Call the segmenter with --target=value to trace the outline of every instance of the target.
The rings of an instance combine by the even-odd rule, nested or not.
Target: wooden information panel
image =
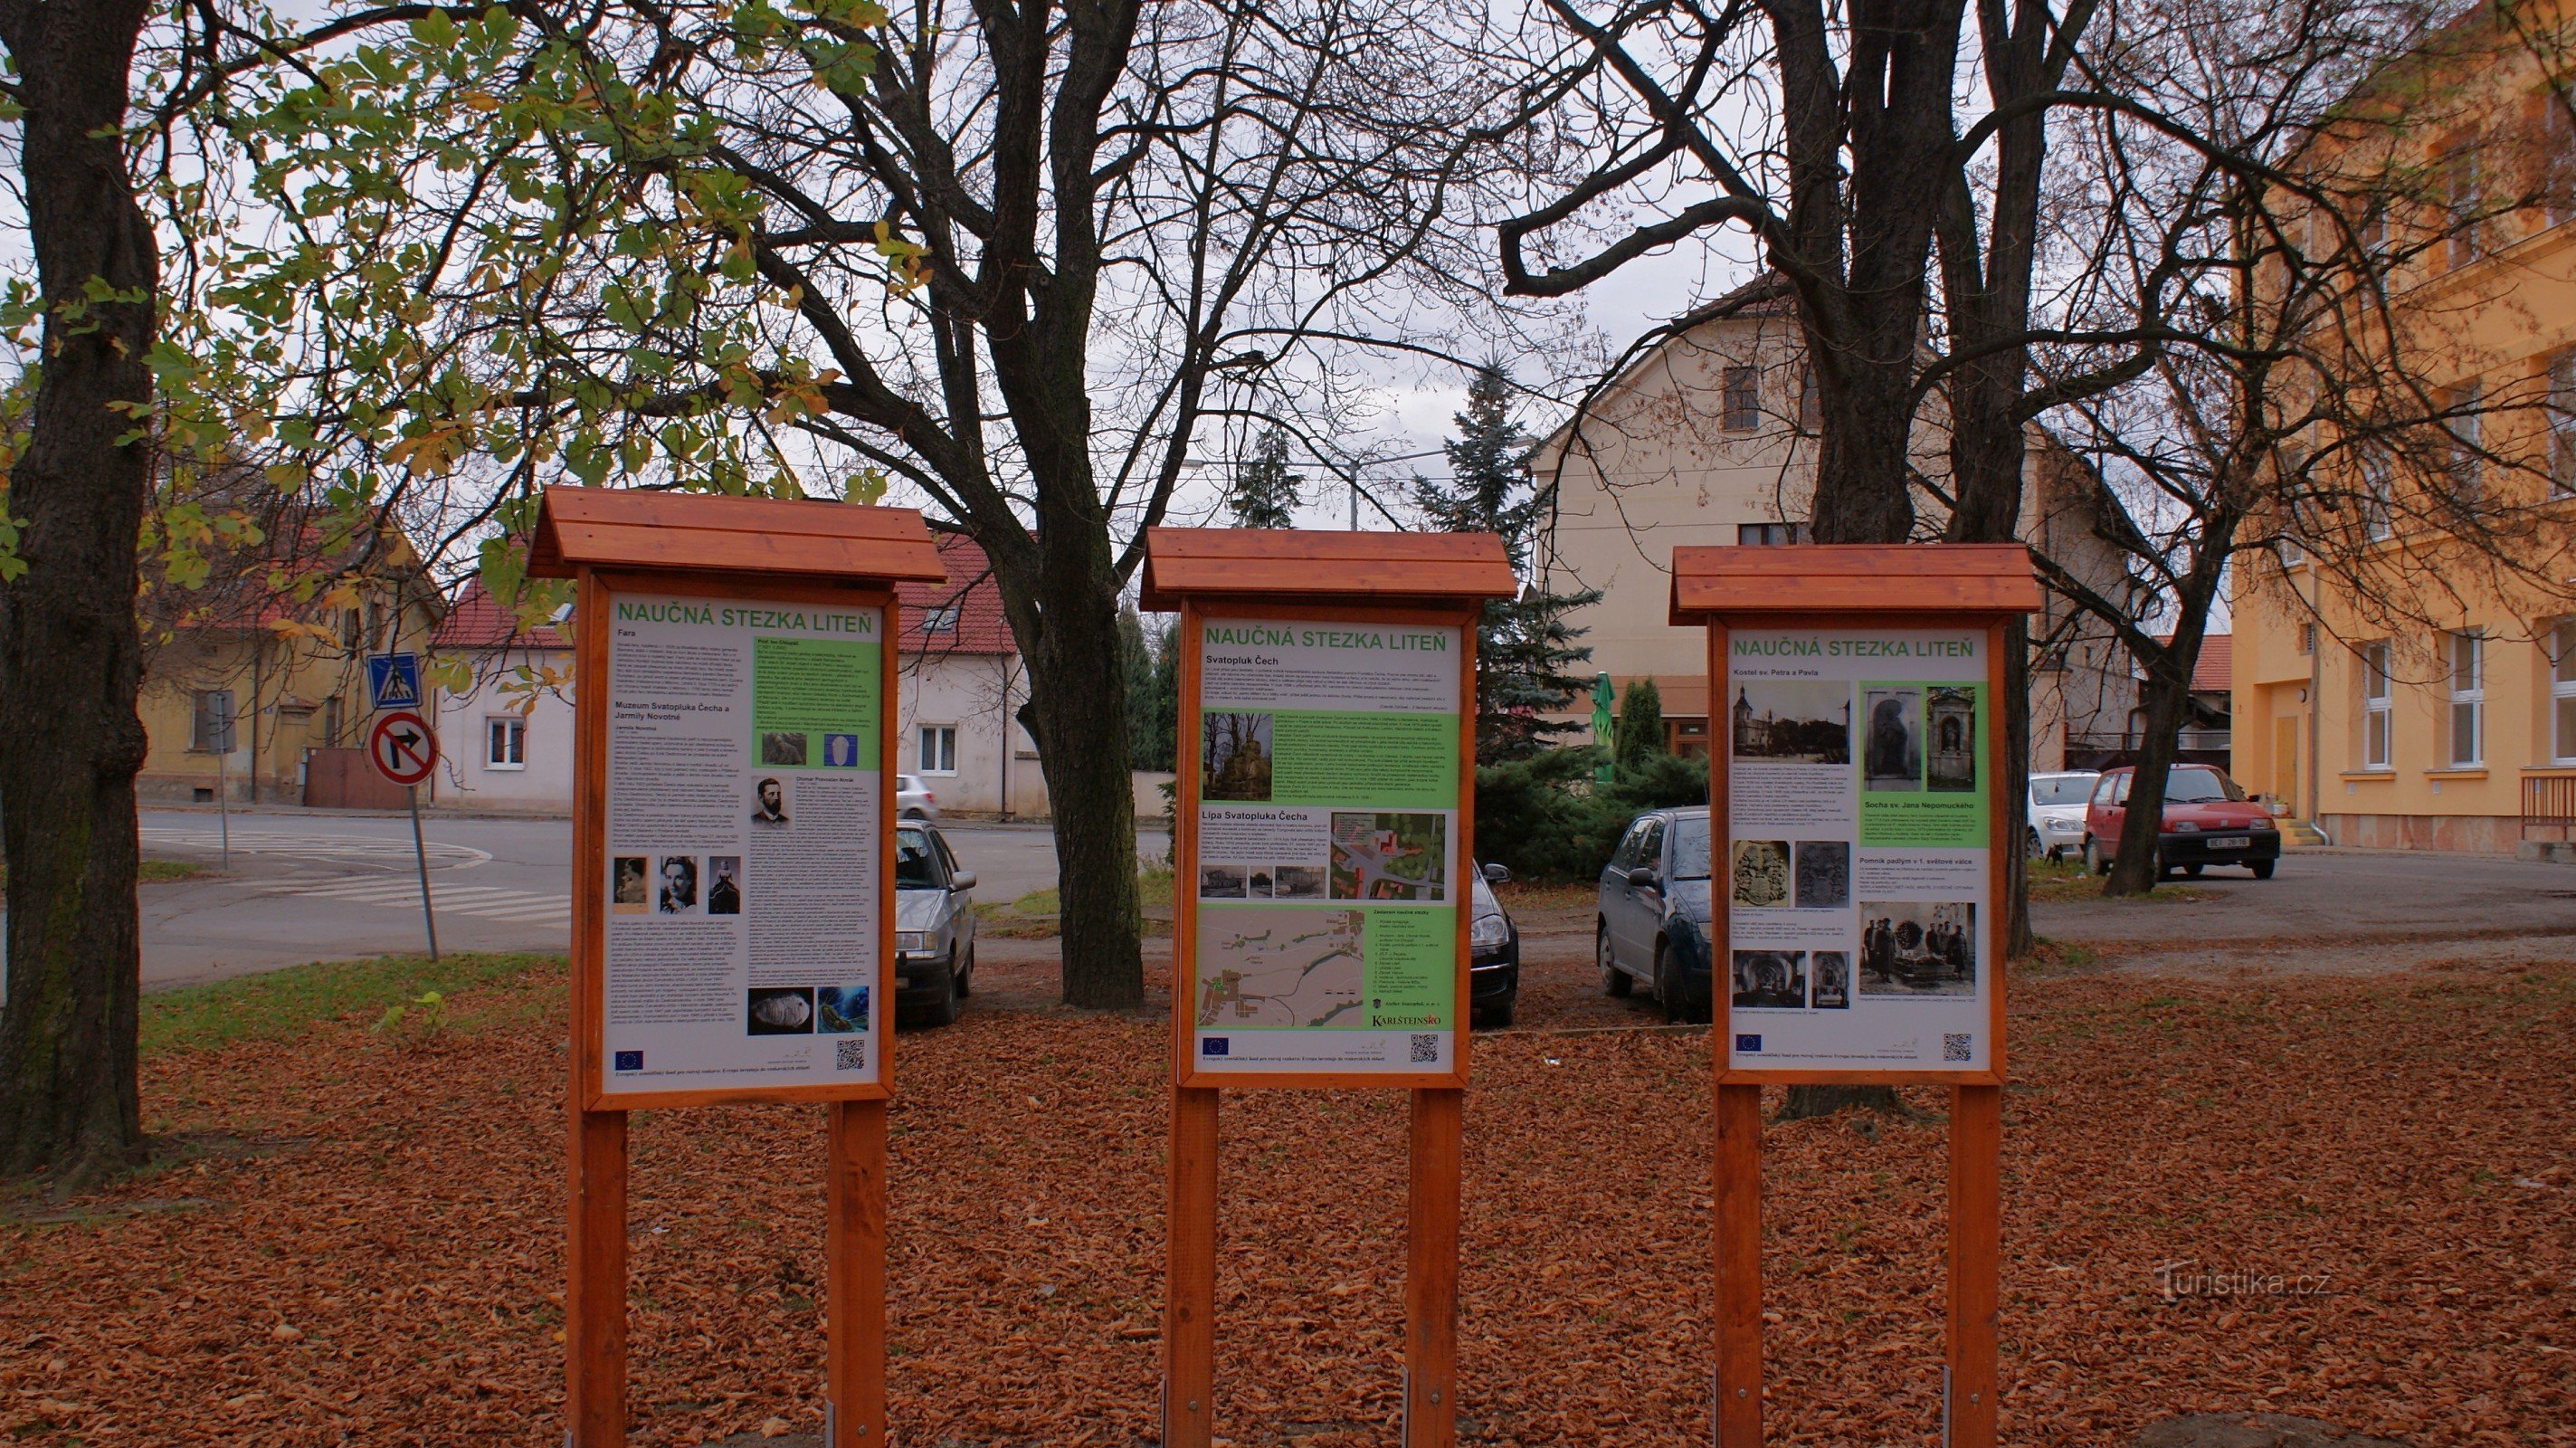
[[[1405,1088],[1412,1092],[1404,1442],[1411,1448],[1453,1443],[1460,1138],[1468,1046],[1476,638],[1482,603],[1518,587],[1495,536],[1156,529],[1149,536],[1142,606],[1180,612],[1181,681],[1176,802],[1173,1061],[1163,1441],[1168,1448],[1206,1448],[1212,1437],[1219,1090],[1223,1088]]]
[[[885,1103],[891,1091],[894,774],[899,580],[943,581],[946,573],[918,513],[831,503],[555,487],[543,498],[528,573],[575,579],[576,717],[567,1442],[585,1448],[624,1443],[627,1111],[731,1102],[817,1102],[829,1105],[827,1343],[829,1448],[884,1441]]]
[[[1720,1448],[1753,1448],[1761,1442],[1760,1093],[1763,1084],[1939,1084],[1951,1086],[1949,1348],[1943,1441],[1953,1448],[1990,1448],[1995,1441],[2001,1091],[2004,1075],[2003,907],[2008,898],[2009,760],[1999,710],[2010,621],[2042,604],[2026,550],[2018,545],[1809,545],[1675,550],[1670,621],[1707,627],[1709,677],[1725,721],[1712,731],[1709,821],[1718,1138],[1715,1171],[1718,1355],[1713,1429]]]

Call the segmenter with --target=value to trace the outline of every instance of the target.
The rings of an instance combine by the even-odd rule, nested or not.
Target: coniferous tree
[[[1658,685],[1650,677],[1632,680],[1623,693],[1620,712],[1616,722],[1616,762],[1622,773],[1633,772],[1647,763],[1652,756],[1666,752],[1666,737]]]
[[[1236,527],[1270,529],[1293,529],[1295,511],[1300,503],[1304,478],[1288,468],[1289,438],[1283,429],[1271,426],[1258,437],[1252,457],[1238,465],[1227,503]]]
[[[1601,598],[1599,590],[1557,594],[1526,584],[1517,598],[1488,602],[1479,631],[1477,682],[1477,758],[1483,764],[1531,757],[1554,745],[1557,737],[1578,727],[1574,722],[1544,716],[1563,713],[1590,682],[1572,671],[1591,657],[1566,615]],[[1535,484],[1526,462],[1529,443],[1512,418],[1511,381],[1498,364],[1479,366],[1470,384],[1466,411],[1454,416],[1459,435],[1444,445],[1452,473],[1444,482],[1416,476],[1411,489],[1414,505],[1431,527],[1444,531],[1496,532],[1516,573],[1529,574],[1539,526],[1554,501],[1549,490]]]
[[[1154,690],[1158,662],[1143,620],[1133,605],[1122,606],[1119,621],[1119,638],[1131,757],[1136,768],[1149,770],[1168,768],[1172,745],[1167,726],[1158,731]]]

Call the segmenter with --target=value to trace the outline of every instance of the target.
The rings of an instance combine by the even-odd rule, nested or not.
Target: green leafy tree
[[[1531,585],[1514,598],[1488,602],[1479,628],[1477,670],[1477,757],[1481,764],[1531,757],[1582,725],[1546,716],[1563,713],[1590,683],[1574,671],[1591,657],[1567,617],[1574,610],[1599,600],[1599,590],[1557,594]],[[1442,531],[1487,531],[1498,534],[1515,572],[1527,576],[1540,523],[1553,503],[1552,490],[1535,485],[1526,462],[1530,442],[1513,419],[1511,380],[1500,364],[1478,366],[1471,378],[1466,410],[1454,416],[1457,435],[1445,444],[1451,476],[1443,482],[1416,476],[1411,499],[1429,526]]]
[[[1296,509],[1302,501],[1303,477],[1288,468],[1289,438],[1284,428],[1270,427],[1261,433],[1251,457],[1237,466],[1228,499],[1228,508],[1235,527],[1251,529],[1293,529]]]
[[[1648,767],[1653,759],[1666,753],[1667,740],[1658,684],[1650,677],[1632,680],[1623,693],[1616,728],[1615,764],[1622,776]]]
[[[1227,0],[1027,6],[764,0],[517,0],[505,9],[415,11],[410,35],[309,67],[230,119],[258,159],[259,199],[289,219],[287,243],[228,255],[228,296],[248,322],[215,341],[299,365],[302,399],[279,430],[316,453],[330,486],[393,513],[439,490],[492,490],[477,511],[503,554],[546,479],[876,500],[894,485],[982,546],[1028,669],[1027,727],[1048,783],[1061,879],[1064,999],[1079,1006],[1132,1007],[1144,998],[1120,600],[1210,424],[1276,403],[1309,364],[1383,346],[1444,351],[1449,335],[1374,306],[1391,289],[1445,303],[1403,310],[1453,331],[1479,302],[1483,246],[1468,222],[1501,181],[1483,158],[1475,14],[1424,13],[1391,0],[1322,0],[1290,26]]]

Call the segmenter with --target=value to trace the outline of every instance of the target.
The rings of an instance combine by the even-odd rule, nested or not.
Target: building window
[[[925,774],[954,774],[956,770],[956,728],[952,725],[921,725],[918,730],[918,770]]]
[[[1802,367],[1799,399],[1798,420],[1801,432],[1815,436],[1820,430],[1821,406],[1819,377],[1813,366]]]
[[[2298,652],[2303,655],[2312,654],[2315,648],[2316,636],[2316,626],[2314,622],[2301,623],[2298,635]]]
[[[1750,432],[1759,429],[1758,371],[1752,365],[1724,367],[1722,378],[1722,409],[1721,426],[1728,431]]]
[[[2450,742],[2449,761],[2455,767],[2475,767],[2483,761],[2483,637],[2475,630],[2451,633],[2448,638],[2450,673]]]
[[[518,770],[526,768],[525,733],[525,719],[516,715],[485,717],[486,753],[484,763],[487,769]]]
[[[2361,645],[2363,723],[2362,762],[2366,769],[2383,770],[2392,768],[2390,661],[2390,645],[2384,641]]]
[[[2449,469],[2457,501],[2463,504],[2475,502],[2482,485],[2482,392],[2479,384],[2473,382],[2451,389],[2444,398],[2445,424],[2451,436]]]
[[[2553,625],[2548,638],[2552,752],[2553,759],[2559,763],[2576,763],[2576,620],[2565,620]]]
[[[1783,546],[1807,541],[1808,525],[1792,523],[1763,523],[1759,524],[1739,524],[1738,529],[1738,546]]]
[[[2542,92],[2541,102],[2544,111],[2543,208],[2546,224],[2557,225],[2576,217],[2576,125],[2571,125],[2570,98],[2553,89]]]
[[[2554,496],[2576,495],[2576,351],[2553,358],[2549,369],[2547,414],[2550,449],[2549,467]]]
[[[195,691],[193,703],[190,750],[229,754],[238,746],[233,737],[235,729],[234,698],[229,689]]]
[[[2370,541],[2384,540],[2392,535],[2393,471],[2387,455],[2379,449],[2371,448],[2361,452],[2358,465],[2363,495],[2361,508],[2364,536]]]
[[[955,633],[958,627],[961,607],[954,603],[927,606],[923,611],[922,630],[925,634]]]
[[[2463,144],[2450,150],[2443,159],[2447,217],[2450,233],[2447,242],[2448,264],[2451,268],[2463,267],[2476,260],[2480,250],[2479,193],[2480,181],[2476,151],[2472,145]]]

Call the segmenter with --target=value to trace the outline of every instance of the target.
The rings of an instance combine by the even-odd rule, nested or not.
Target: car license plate
[[[2250,843],[2249,837],[2238,836],[2209,838],[2206,843],[2209,849],[2246,849]]]

